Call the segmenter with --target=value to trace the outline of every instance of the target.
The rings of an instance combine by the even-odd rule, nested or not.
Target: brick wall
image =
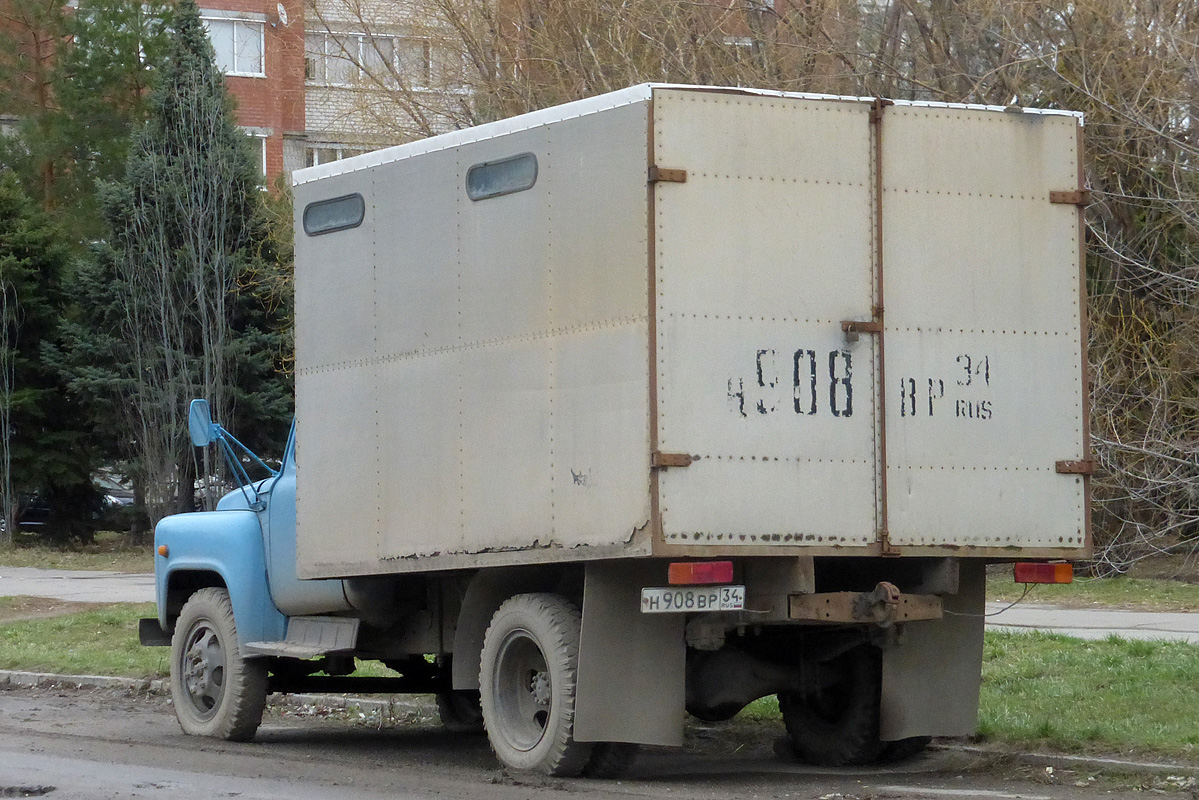
[[[285,139],[303,135],[305,129],[304,72],[304,24],[302,0],[200,0],[201,12],[226,12],[223,17],[233,15],[251,22],[262,22],[265,77],[226,75],[227,86],[237,101],[237,122],[266,140],[266,171],[268,183],[275,180],[284,169]]]

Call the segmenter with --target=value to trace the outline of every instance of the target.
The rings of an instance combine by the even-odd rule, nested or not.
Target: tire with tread
[[[501,762],[511,769],[534,771],[556,776],[575,776],[584,770],[592,754],[592,744],[573,741],[575,691],[581,619],[579,608],[567,598],[551,593],[530,593],[510,597],[497,609],[485,634],[480,663],[480,699],[485,727],[493,751]]]
[[[868,764],[877,760],[884,749],[879,734],[881,687],[881,655],[877,648],[864,644],[836,658],[828,665],[838,673],[838,680],[832,685],[810,693],[782,693],[777,697],[792,749],[801,760],[820,766],[844,766]]]
[[[259,727],[266,704],[268,673],[266,659],[246,659],[241,655],[232,606],[227,591],[222,588],[203,588],[194,593],[184,605],[176,622],[171,647],[170,689],[175,713],[183,731],[187,734],[242,741],[251,739]]]

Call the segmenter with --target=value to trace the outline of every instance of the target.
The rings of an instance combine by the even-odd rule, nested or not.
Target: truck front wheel
[[[809,763],[828,766],[862,765],[876,761],[884,747],[879,737],[879,721],[881,686],[881,655],[876,647],[864,645],[840,655],[823,666],[830,678],[822,686],[803,692],[779,693],[778,700],[791,745],[798,757]]]
[[[517,594],[498,608],[484,637],[480,668],[480,698],[484,722],[492,749],[504,764],[514,769],[539,771],[551,775],[566,776],[579,774],[591,758],[592,745],[573,741],[575,689],[581,618],[578,607],[565,598],[551,593]]]
[[[244,659],[240,652],[232,606],[227,591],[219,588],[204,588],[193,594],[184,606],[176,623],[172,640],[170,681],[173,704],[180,725],[185,733],[241,741],[252,739],[261,722],[267,695],[267,667],[262,659]]]

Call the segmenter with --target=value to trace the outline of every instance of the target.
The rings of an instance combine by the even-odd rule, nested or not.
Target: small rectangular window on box
[[[468,197],[473,201],[491,198],[527,190],[535,185],[538,173],[537,159],[533,153],[526,153],[499,160],[476,164],[469,168],[466,179]]]
[[[314,236],[357,227],[364,221],[365,205],[362,195],[356,193],[349,195],[313,202],[306,206],[303,213],[303,229],[307,235]]]

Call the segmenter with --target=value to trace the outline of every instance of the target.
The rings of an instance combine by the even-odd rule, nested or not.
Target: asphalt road
[[[53,598],[77,602],[111,603],[124,602],[155,602],[154,574],[138,574],[97,571],[53,570],[34,568],[0,566],[0,596],[27,596]]]

